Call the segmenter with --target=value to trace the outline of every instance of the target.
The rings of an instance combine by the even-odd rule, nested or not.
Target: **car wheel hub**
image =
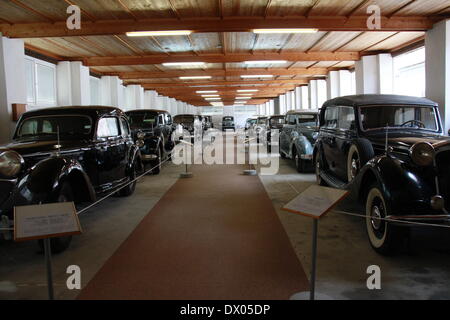
[[[381,210],[378,205],[374,205],[372,208],[371,213],[371,224],[373,229],[375,230],[379,230],[381,226],[381,219],[382,217]]]
[[[351,164],[351,175],[352,181],[355,178],[359,170],[359,162],[357,158],[353,158]]]

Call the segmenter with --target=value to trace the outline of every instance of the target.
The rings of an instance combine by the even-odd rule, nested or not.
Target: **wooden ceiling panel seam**
[[[398,13],[412,4],[417,0],[410,0],[410,1],[402,5],[401,5],[386,16],[389,18],[390,18]]]
[[[272,4],[272,0],[268,0],[267,3],[266,8],[265,6],[264,17],[267,17],[270,10],[271,4]]]
[[[181,17],[178,11],[174,5],[172,1],[173,0],[167,0],[169,4],[174,15],[177,19],[181,19]]]
[[[348,18],[349,18],[356,12],[366,5],[372,1],[373,0],[363,0],[354,8],[346,15],[347,17]]]
[[[116,0],[119,4],[124,10],[125,11],[135,20],[137,21],[139,20],[137,16],[130,10],[130,8],[124,4],[121,0]]]
[[[368,51],[369,49],[378,45],[382,43],[399,34],[399,32],[397,32],[387,37],[386,38],[379,41],[360,51],[363,52]]]
[[[320,0],[315,0],[315,1],[312,6],[309,7],[305,13],[305,17],[309,17],[314,8],[319,4]]]
[[[55,22],[54,20],[47,15],[23,3],[19,0],[10,0],[11,2],[20,7],[34,14],[44,18],[52,23]]]
[[[131,44],[131,43],[122,38],[119,35],[115,35],[114,37],[120,44],[129,49],[140,56],[145,55],[145,52]]]
[[[366,32],[361,32],[354,37],[348,41],[347,41],[343,44],[341,45],[337,48],[332,51],[334,53],[338,52],[340,49],[348,45],[360,37],[362,37],[365,33]]]

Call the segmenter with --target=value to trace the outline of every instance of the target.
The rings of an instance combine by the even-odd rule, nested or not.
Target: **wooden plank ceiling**
[[[195,91],[204,90],[217,90],[225,104],[232,104],[238,94],[236,89],[259,89],[246,104],[259,104],[307,83],[309,79],[323,78],[329,70],[350,69],[362,55],[384,52],[395,52],[407,46],[423,42],[425,32],[437,21],[450,17],[449,0],[195,0],[1,0],[0,5],[0,32],[8,37],[24,39],[27,49],[57,60],[81,61],[99,75],[117,75],[127,84],[141,84],[144,88],[155,90],[164,95],[199,106],[210,105]],[[124,34],[129,31],[177,30],[177,29],[193,30],[189,36],[128,37]],[[70,30],[66,28],[67,9],[68,5],[78,5],[82,11],[81,30]],[[251,31],[256,28],[318,28],[317,33],[257,34]],[[382,29],[375,31],[367,29],[367,8],[375,4],[381,8]],[[205,62],[200,66],[163,66],[164,62]],[[281,64],[263,63],[255,65],[244,64],[250,60],[286,60]],[[180,80],[180,76],[210,76],[210,79]],[[242,79],[247,75],[273,75],[269,78]]]

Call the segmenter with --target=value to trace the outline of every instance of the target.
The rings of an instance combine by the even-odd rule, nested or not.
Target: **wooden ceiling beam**
[[[316,28],[322,31],[370,31],[367,26],[367,16],[312,16],[306,17],[300,16],[292,17],[226,17],[222,19],[217,17],[189,18],[173,19],[175,18],[135,20],[122,20],[84,21],[82,29],[68,30],[65,22],[61,21],[53,23],[19,23],[11,25],[5,24],[0,24],[0,31],[5,35],[11,38],[61,37],[72,36],[103,35],[115,35],[124,34],[129,31],[170,30],[191,30],[195,32],[247,32],[259,28]],[[436,19],[421,16],[417,17],[412,16],[404,17],[395,16],[390,18],[382,16],[381,23],[383,31],[425,31],[431,28]]]
[[[291,85],[293,84],[298,86],[303,84],[308,84],[308,79],[292,79],[286,80],[275,80],[253,81],[242,80],[240,81],[205,81],[167,82],[160,83],[148,82],[139,82],[143,87],[147,89],[169,87],[175,88],[178,87],[186,87],[195,88],[199,90],[216,90],[215,86],[241,86],[244,90],[244,87],[249,89],[258,88],[261,86],[272,85]],[[131,82],[123,81],[127,84],[134,84],[137,82]]]
[[[256,68],[258,69],[229,69],[225,70],[221,69],[193,70],[180,70],[156,72],[151,71],[131,72],[110,72],[112,73],[104,72],[107,74],[120,77],[122,79],[140,79],[163,78],[174,78],[182,76],[204,76],[227,77],[246,75],[273,75],[277,76],[284,75],[305,75],[309,76],[318,75],[326,75],[328,71],[327,68],[301,68],[283,69],[279,68],[263,69]]]
[[[242,89],[258,89],[258,92],[268,90],[292,90],[297,86],[294,84],[282,84],[278,85],[274,85],[270,86],[269,85],[261,87],[236,86],[231,87],[227,86],[205,87],[194,87],[196,88],[188,87],[163,87],[157,88],[157,92],[163,92],[167,93],[169,92],[178,93],[195,92],[200,91],[215,90],[219,92],[219,93],[224,92],[235,92]]]
[[[156,55],[134,56],[122,56],[74,58],[73,60],[82,60],[86,66],[102,66],[133,65],[160,64],[168,62],[194,62],[217,63],[239,63],[245,61],[274,60],[301,61],[356,61],[360,59],[359,52],[318,52],[307,52],[257,53],[253,54],[249,53],[230,53],[225,55],[221,54],[208,54],[194,55],[190,54]]]

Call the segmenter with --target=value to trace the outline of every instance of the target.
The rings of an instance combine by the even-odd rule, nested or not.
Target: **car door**
[[[100,189],[105,190],[116,186],[126,178],[125,174],[128,155],[127,154],[127,141],[122,136],[118,118],[114,116],[106,116],[99,119],[97,129],[97,140],[96,147],[99,172],[98,174],[99,178]]]
[[[284,154],[290,156],[290,150],[291,142],[293,137],[292,136],[295,131],[297,123],[296,119],[296,115],[291,114],[286,116],[286,123],[283,127],[282,133],[280,137],[280,143],[281,143],[280,147]]]
[[[323,159],[325,166],[333,175],[337,175],[337,165],[339,157],[339,151],[337,147],[336,140],[338,117],[338,110],[336,106],[328,106],[325,111],[324,118],[324,124],[321,128],[322,143],[323,149]]]
[[[336,176],[343,181],[347,181],[347,162],[348,152],[351,145],[353,141],[356,137],[355,118],[355,111],[353,107],[345,106],[337,106],[338,114],[338,118],[336,134],[335,133],[336,141],[336,147],[337,151],[336,158]]]

